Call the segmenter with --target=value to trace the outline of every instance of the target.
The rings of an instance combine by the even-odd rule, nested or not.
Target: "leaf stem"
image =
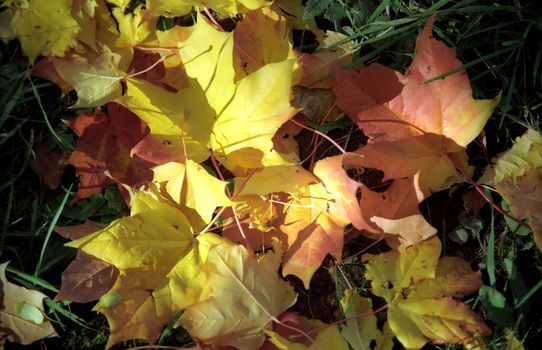
[[[496,204],[486,195],[482,189],[472,178],[462,166],[455,161],[453,159],[449,158],[452,162],[457,170],[471,183],[479,194],[497,211],[501,214],[509,218],[520,225],[525,227],[531,229],[529,225],[515,217],[511,215],[506,212]]]
[[[313,132],[321,136],[327,140],[335,146],[340,152],[344,154],[347,153],[338,143],[331,138],[325,134],[315,129],[309,127],[298,122],[293,119],[290,119],[291,122],[303,128]]]

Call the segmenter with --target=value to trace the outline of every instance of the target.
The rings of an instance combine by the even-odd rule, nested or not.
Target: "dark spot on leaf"
[[[290,137],[291,136],[287,133],[286,132],[283,136],[283,139],[286,139]]]
[[[388,281],[386,287],[391,290],[394,286],[392,282],[391,284],[391,281]]]
[[[165,140],[161,143],[165,146],[169,146],[173,143],[169,140]]]

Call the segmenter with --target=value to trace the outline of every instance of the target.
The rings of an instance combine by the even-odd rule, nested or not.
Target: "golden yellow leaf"
[[[221,206],[227,206],[232,203],[226,195],[225,190],[227,183],[218,179],[210,174],[200,165],[191,160],[187,160],[186,164],[178,163],[167,163],[153,168],[154,176],[154,182],[166,182],[167,193],[178,203],[182,203],[198,212],[204,222],[210,222],[215,208]]]
[[[469,343],[476,334],[487,335],[492,333],[480,316],[472,311],[469,306],[453,298],[465,296],[479,289],[482,284],[480,272],[473,272],[468,265],[457,258],[444,258],[439,261],[441,247],[440,240],[436,237],[407,248],[403,253],[394,250],[378,255],[367,254],[361,257],[367,268],[366,278],[371,280],[372,292],[388,301],[388,321],[391,329],[403,346],[410,349],[419,349],[429,341],[436,344],[451,343]]]
[[[12,14],[11,25],[14,29],[15,34],[20,41],[24,52],[32,64],[38,55],[51,56],[61,55],[76,44],[76,37],[81,29],[78,23],[72,15],[72,0],[53,0],[45,2],[40,0],[27,0],[25,1],[18,1],[11,4],[13,10]]]
[[[52,57],[51,59],[56,69],[62,78],[71,85],[77,91],[78,99],[77,103],[73,107],[79,108],[100,106],[121,96],[122,94],[121,77],[123,74],[118,68],[120,60],[120,56],[110,50],[107,46],[103,45],[97,54],[89,50],[83,55],[73,53],[62,58]]]
[[[235,79],[236,81],[269,63],[276,63],[296,57],[288,37],[288,33],[285,18],[279,15],[274,11],[269,8],[262,8],[257,10],[249,12],[245,16],[237,25],[233,35],[234,42],[233,63],[235,71]]]
[[[542,216],[540,208],[542,207],[542,135],[534,130],[529,128],[524,135],[518,138],[512,148],[498,157],[494,167],[488,168],[479,182],[494,186],[498,193],[502,195],[508,203],[513,216],[519,218],[527,218],[537,247],[542,251]]]
[[[349,348],[348,344],[340,334],[338,326],[327,326],[323,322],[316,320],[309,320],[303,317],[299,317],[300,321],[305,325],[313,329],[317,328],[326,327],[307,345],[296,342],[292,342],[286,339],[276,332],[268,330],[264,331],[268,336],[271,343],[281,350],[302,350],[306,349],[313,350],[331,349],[338,350],[348,350]],[[303,337],[302,340],[305,340],[302,334],[298,337]]]
[[[212,291],[209,299],[187,308],[179,320],[179,324],[189,331],[191,336],[205,343],[216,345],[230,345],[242,349],[257,349],[264,342],[265,338],[263,330],[271,327],[271,321],[295,303],[296,294],[288,283],[280,279],[277,273],[281,257],[281,250],[279,244],[274,244],[272,252],[268,252],[258,260],[250,256],[243,246],[236,245],[232,246],[218,245],[210,249],[207,258],[209,272],[208,283],[211,287]]]
[[[214,111],[210,108],[200,87],[193,83],[187,88],[178,93],[173,93],[146,81],[130,78],[126,80],[127,86],[126,94],[116,101],[132,111],[148,124],[151,131],[150,135],[134,148],[134,153],[143,158],[158,163],[163,163],[172,161],[183,162],[187,159],[191,159],[199,163],[208,158],[209,154],[207,146],[212,128]]]
[[[215,153],[218,159],[231,169],[239,168],[255,168],[264,165],[277,165],[287,163],[273,151],[272,137],[283,123],[293,116],[297,110],[291,107],[289,102],[294,60],[289,60],[268,64],[241,79],[238,83],[234,83],[235,72],[233,66],[233,34],[218,31],[207,22],[204,17],[199,15],[195,30],[180,51],[187,74],[197,80],[207,99],[208,103],[216,113],[216,120],[212,128],[209,146]]]
[[[374,350],[391,350],[393,346],[393,334],[386,321],[381,332],[377,327],[377,317],[372,313],[372,303],[371,299],[362,297],[353,289],[345,289],[345,295],[341,298],[340,303],[345,317],[349,317],[357,316],[356,318],[348,321],[341,327],[341,334],[348,342],[354,350],[369,350],[373,349],[372,344],[373,340],[375,344]],[[356,315],[367,314],[363,316]]]
[[[159,201],[157,197],[145,192],[138,192],[132,200],[132,209],[131,216],[122,218],[114,221],[104,229],[66,244],[66,246],[79,248],[85,252],[109,263],[120,269],[133,269],[154,270],[158,268],[171,268],[183,254],[185,254],[192,248],[194,241],[189,222],[181,211],[165,203]]]

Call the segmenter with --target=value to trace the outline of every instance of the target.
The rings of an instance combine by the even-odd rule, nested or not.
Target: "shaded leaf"
[[[2,336],[0,338],[7,337],[8,341],[16,342],[25,345],[31,344],[35,341],[45,338],[58,336],[49,320],[46,320],[44,316],[43,299],[48,296],[38,291],[27,289],[9,282],[5,276],[5,272],[8,262],[0,264],[0,281],[1,289],[0,294],[1,298],[0,309],[0,324]]]
[[[62,274],[62,282],[60,291],[55,297],[55,301],[67,300],[81,303],[85,303],[97,300],[111,288],[118,276],[119,272],[114,266],[80,251],[75,258],[65,270]]]

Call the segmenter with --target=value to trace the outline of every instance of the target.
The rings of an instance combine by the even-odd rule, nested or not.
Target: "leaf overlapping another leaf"
[[[457,168],[469,171],[465,147],[478,135],[498,100],[475,100],[465,71],[449,75],[445,80],[428,81],[461,65],[452,49],[432,38],[432,19],[417,40],[417,54],[405,75],[377,64],[362,68],[337,71],[353,57],[352,43],[340,34],[319,32],[312,21],[302,22],[302,2],[246,0],[234,1],[178,1],[150,0],[133,8],[129,1],[61,1],[62,23],[73,24],[73,29],[45,37],[38,31],[38,43],[49,40],[46,46],[29,45],[25,38],[27,14],[12,6],[0,15],[15,15],[7,29],[22,41],[23,51],[33,60],[41,54],[46,56],[41,74],[67,90],[73,86],[79,98],[74,108],[107,106],[107,111],[84,112],[68,124],[80,138],[70,159],[81,179],[77,199],[95,194],[112,182],[129,189],[131,214],[66,245],[81,249],[73,266],[67,269],[60,298],[75,298],[66,289],[77,290],[78,272],[98,275],[101,268],[114,272],[104,284],[78,301],[101,298],[95,308],[106,316],[111,328],[107,347],[135,338],[156,342],[164,325],[178,312],[185,312],[176,324],[185,327],[198,345],[216,347],[231,346],[243,349],[259,349],[266,339],[280,349],[333,348],[390,349],[393,333],[406,348],[419,348],[428,341],[466,343],[476,334],[487,334],[490,330],[468,306],[455,299],[474,293],[481,286],[480,275],[461,259],[440,257],[440,245],[435,230],[420,213],[418,204],[436,191],[444,190],[463,179]],[[341,302],[347,321],[343,327],[299,318],[305,325],[294,338],[279,332],[280,316],[296,302],[295,290],[277,274],[297,276],[308,290],[315,272],[328,255],[340,263],[347,229],[386,242],[395,249],[380,255],[363,255],[372,294],[386,299],[389,320],[380,331],[370,302],[349,289]],[[307,110],[305,115],[313,124],[339,119],[331,86],[337,98],[337,104],[370,139],[369,144],[351,152],[311,160],[310,164],[301,161],[296,136],[305,127],[292,102],[294,84],[327,99],[325,111]],[[293,50],[292,28],[315,30],[320,52],[309,54]],[[177,17],[196,10],[194,26],[155,30],[158,16]],[[370,169],[382,170],[387,188],[377,191],[352,174]],[[527,180],[514,185],[526,190],[538,175],[538,159],[523,172]],[[220,19],[239,14],[234,31],[224,31]],[[302,329],[324,327],[310,344]],[[47,11],[31,0],[27,3],[40,17]],[[538,154],[534,140],[528,157]],[[536,214],[527,216],[536,229]],[[525,207],[511,202],[512,210]],[[206,170],[211,163],[218,174]],[[493,184],[505,194],[508,188]]]
[[[441,247],[440,240],[435,237],[407,248],[405,254],[394,250],[378,255],[365,255],[361,257],[367,268],[366,276],[371,282],[373,293],[384,298],[388,303],[388,321],[391,329],[398,339],[406,348],[413,349],[420,348],[429,341],[439,344],[448,342],[461,343],[467,342],[476,334],[488,335],[491,331],[478,315],[473,312],[470,307],[454,299],[468,295],[478,290],[482,283],[480,272],[473,272],[468,263],[458,258],[443,258],[439,260]]]

